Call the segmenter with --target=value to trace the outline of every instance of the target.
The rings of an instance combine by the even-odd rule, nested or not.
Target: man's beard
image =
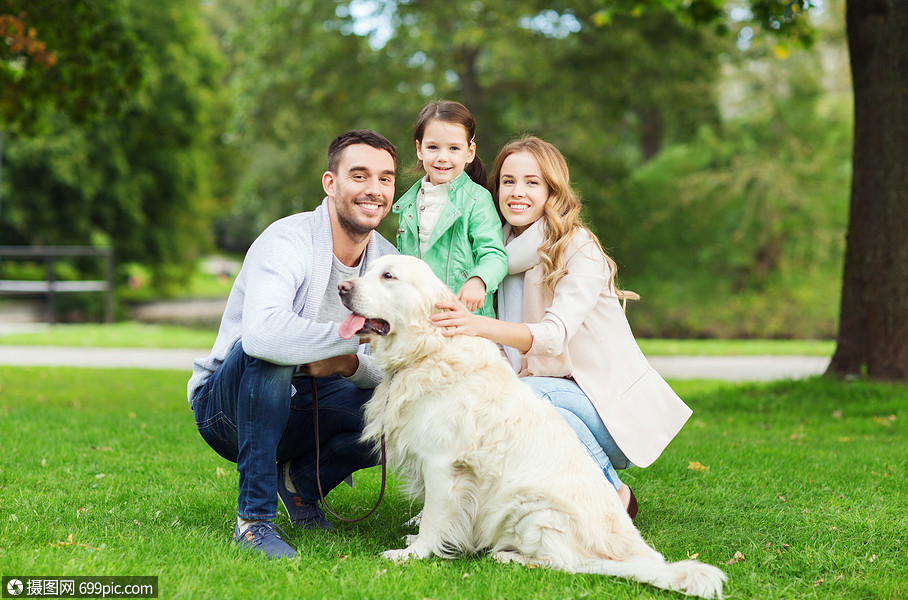
[[[339,208],[336,212],[337,219],[341,227],[351,238],[360,239],[369,235],[375,228],[358,222],[354,219],[348,218]],[[358,199],[354,199],[351,203],[354,207]],[[381,205],[381,202],[374,203]]]

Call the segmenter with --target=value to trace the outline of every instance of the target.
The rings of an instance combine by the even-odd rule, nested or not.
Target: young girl
[[[503,345],[514,368],[538,396],[548,399],[569,423],[618,492],[633,519],[638,505],[629,487],[621,483],[615,470],[637,465],[644,467],[652,463],[686,422],[692,412],[647,362],[635,341],[620,302],[638,295],[616,289],[615,278],[616,266],[595,237],[580,221],[580,199],[571,189],[566,161],[554,146],[533,136],[507,144],[495,161],[489,184],[503,219],[509,271],[498,293],[500,321],[471,314],[454,301],[441,303],[437,307],[450,310],[432,316],[445,335],[469,334],[482,336]]]
[[[466,107],[457,102],[441,101],[428,104],[421,112],[413,129],[417,156],[426,175],[406,192],[393,206],[393,211],[401,216],[397,237],[397,247],[401,253],[422,258],[468,309],[489,317],[494,317],[492,295],[507,272],[507,258],[503,245],[500,223],[492,197],[485,187],[485,169],[475,152],[475,121]]]

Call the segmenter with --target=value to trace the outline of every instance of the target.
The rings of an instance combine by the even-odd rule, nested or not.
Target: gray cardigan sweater
[[[188,383],[188,397],[190,404],[198,390],[219,366],[237,343],[241,343],[246,354],[278,365],[299,365],[339,355],[358,353],[359,369],[348,380],[363,388],[375,387],[381,379],[381,373],[367,353],[368,345],[358,345],[358,339],[343,340],[338,334],[339,323],[315,321],[325,294],[332,266],[333,249],[327,197],[315,211],[294,214],[274,222],[252,243],[230,292],[217,336],[210,354],[194,361],[192,375]],[[365,252],[364,267],[383,254],[396,253],[396,248],[374,231]]]

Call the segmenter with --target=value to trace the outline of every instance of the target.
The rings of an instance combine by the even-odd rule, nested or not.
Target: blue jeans
[[[315,442],[311,392],[308,377],[296,382],[297,393],[292,395],[291,385],[295,367],[278,365],[246,355],[239,342],[194,397],[192,405],[197,426],[202,437],[219,455],[237,464],[239,474],[238,517],[251,520],[272,519],[276,517],[277,499],[277,462],[291,461],[290,473],[292,482],[303,499],[315,501],[319,498],[316,476]],[[358,441],[364,426],[362,408],[372,395],[372,390],[359,388],[339,376],[316,379],[319,411],[320,471],[323,490],[325,494],[355,471],[378,463],[371,449]]]
[[[537,397],[548,400],[575,432],[589,454],[602,469],[607,478],[617,490],[622,484],[615,469],[625,469],[633,466],[617,445],[589,399],[574,380],[561,378],[529,376],[520,379],[529,385]]]

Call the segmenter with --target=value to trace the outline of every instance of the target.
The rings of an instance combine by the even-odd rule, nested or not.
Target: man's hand
[[[481,278],[475,276],[468,279],[461,288],[457,295],[457,299],[463,303],[470,312],[477,310],[483,306],[486,294],[486,288],[485,284]]]
[[[337,374],[346,377],[352,376],[358,368],[359,364],[359,358],[354,354],[337,356],[321,360],[306,364],[300,365],[299,370],[300,374],[316,377],[325,377]]]

